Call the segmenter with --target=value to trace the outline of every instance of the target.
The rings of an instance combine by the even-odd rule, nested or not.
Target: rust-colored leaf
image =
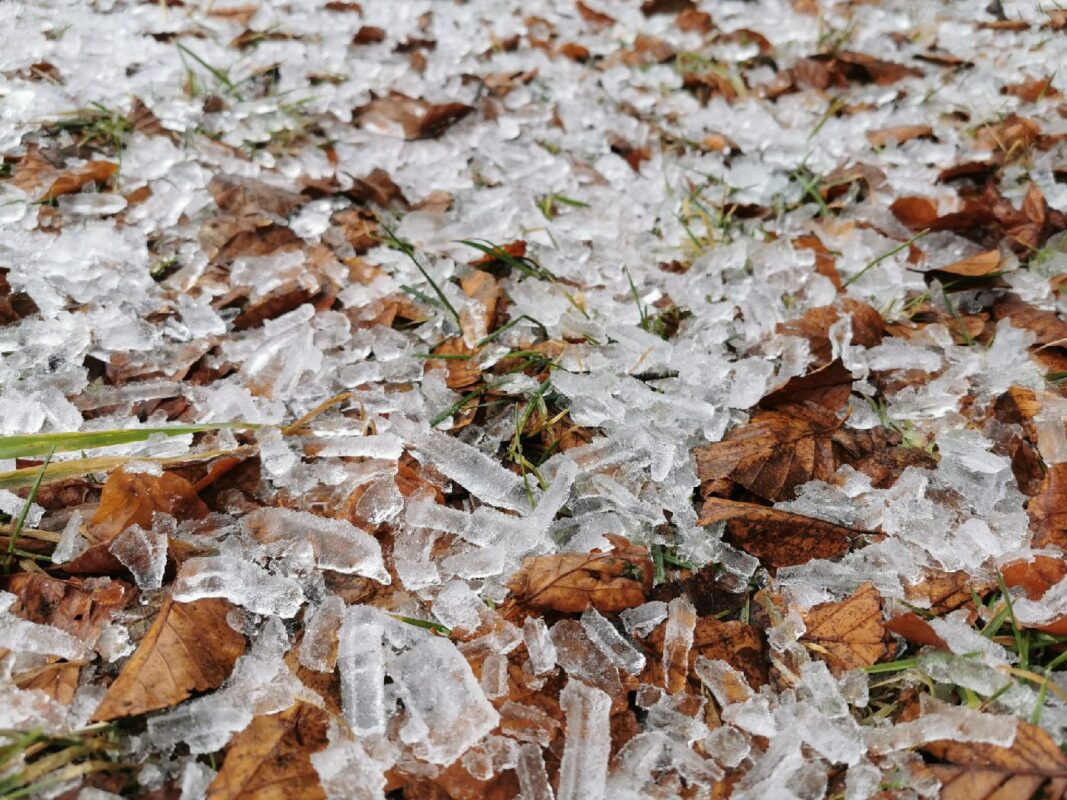
[[[607,14],[603,13],[592,8],[580,0],[576,4],[576,8],[583,20],[588,23],[593,30],[597,31],[615,24],[615,19]]]
[[[462,278],[460,284],[465,294],[478,304],[473,308],[464,308],[460,315],[460,321],[464,336],[474,340],[481,340],[492,330],[502,292],[500,284],[492,274],[479,270],[475,270]]]
[[[821,240],[813,234],[806,234],[793,239],[794,248],[812,250],[815,255],[815,271],[828,278],[839,292],[843,290],[843,283],[836,268],[834,256]],[[725,150],[727,146],[724,141],[723,146],[715,149]],[[703,144],[707,148],[707,139]]]
[[[886,631],[882,618],[882,599],[872,583],[867,582],[860,586],[854,594],[840,602],[829,602],[815,606],[803,617],[807,629],[802,639],[816,655],[826,662],[832,672],[837,675],[849,670],[869,666],[889,655],[890,649],[886,641]]]
[[[927,621],[913,612],[909,611],[893,617],[885,622],[885,628],[894,633],[915,644],[932,646],[944,649],[948,649],[947,645]]]
[[[1034,533],[1033,547],[1053,546],[1067,551],[1067,462],[1051,464],[1038,494],[1031,498],[1027,506],[1031,527]]]
[[[936,275],[944,281],[944,276],[973,277],[981,277],[996,272],[1002,260],[999,251],[989,250],[947,265],[928,271],[927,275]]]
[[[1041,309],[1022,300],[1016,295],[1009,294],[993,306],[992,311],[994,320],[1009,319],[1014,327],[1025,329],[1035,333],[1035,344],[1042,345],[1067,346],[1067,321],[1063,320],[1055,311]]]
[[[830,558],[844,554],[864,532],[802,515],[748,503],[710,497],[703,502],[698,525],[709,525],[721,521],[726,523],[726,538],[733,544],[758,558],[766,566],[773,569],[805,563],[813,559]]]
[[[981,597],[985,596],[996,584],[983,580],[974,578],[964,571],[958,571],[950,573],[928,570],[922,579],[916,584],[904,583],[905,596],[908,602],[928,609],[931,614],[939,616],[969,604],[973,604],[971,590]]]
[[[1033,104],[1043,99],[1053,99],[1061,97],[1061,93],[1052,85],[1052,76],[1045,78],[1033,78],[1028,76],[1021,81],[1002,87],[1001,93],[1014,96]]]
[[[852,344],[873,347],[881,343],[884,335],[884,322],[878,311],[868,304],[847,297],[840,299],[836,305],[822,306],[810,309],[800,318],[780,324],[777,328],[778,333],[806,338],[817,367],[823,367],[829,364],[832,358],[832,349],[829,337],[830,328],[843,317],[851,317]]]
[[[899,145],[915,139],[924,138],[933,138],[933,128],[927,125],[902,125],[869,131],[865,135],[873,147],[885,147],[894,142]]]
[[[62,705],[70,706],[77,689],[82,664],[56,661],[29,671],[12,676],[14,683],[23,690],[40,690]]]
[[[105,721],[169,707],[186,699],[193,693],[215,689],[227,678],[245,647],[245,638],[229,626],[225,618],[232,606],[222,599],[204,599],[189,603],[179,603],[168,597],[149,630],[106,693],[92,719]]]
[[[735,620],[720,620],[707,616],[697,620],[694,630],[694,636],[684,674],[682,663],[672,662],[671,667],[670,683],[674,686],[682,685],[691,680],[699,688],[699,679],[692,673],[697,659],[702,656],[708,659],[725,661],[744,674],[750,686],[757,689],[768,682],[767,661],[763,653],[763,643],[758,627]],[[640,677],[641,682],[659,686],[666,685],[663,674],[663,652],[666,623],[661,623],[641,643],[648,654],[645,670]]]
[[[938,217],[938,210],[937,203],[929,198],[917,196],[907,196],[896,199],[890,206],[890,210],[899,221],[911,230],[918,230],[929,227]]]
[[[526,558],[519,570],[506,582],[516,604],[532,609],[577,613],[593,608],[605,613],[616,612],[642,604],[647,599],[652,587],[652,564],[647,550],[632,544],[622,537],[610,535],[614,549],[608,552],[566,553]]]
[[[482,370],[474,357],[475,351],[466,346],[462,337],[457,336],[446,339],[439,345],[432,350],[434,355],[452,357],[427,360],[426,370],[442,369],[446,370],[446,383],[449,388],[455,391],[467,391],[481,380]]]
[[[165,472],[158,476],[145,473],[129,472],[120,468],[110,474],[102,491],[99,506],[87,531],[95,543],[107,543],[128,527],[137,525],[146,530],[151,528],[153,513],[159,512],[171,515],[178,519],[198,519],[207,515],[210,511],[197,494],[192,484],[174,473]]]
[[[792,498],[796,487],[811,480],[829,480],[838,466],[833,450],[832,434],[843,424],[834,413],[814,404],[796,407],[789,413],[762,411],[755,414],[747,424],[733,430],[721,441],[698,446],[694,451],[700,481],[716,480],[727,477],[765,499],[772,501]]]
[[[847,404],[852,391],[853,378],[851,372],[845,367],[840,359],[836,359],[825,366],[816,368],[804,375],[793,377],[782,386],[762,398],[759,404],[761,408],[774,409],[803,404],[820,406],[833,412],[837,412]]]
[[[60,580],[41,573],[18,573],[5,578],[3,588],[17,597],[17,601],[12,605],[11,612],[34,623],[53,625],[86,642],[93,642],[115,613],[129,604],[135,597],[134,587],[124,582],[113,580],[86,585],[79,579]]]
[[[1033,797],[1062,798],[1067,787],[1067,757],[1047,732],[1034,725],[1019,719],[1014,742],[1010,747],[971,742],[937,741],[926,744],[921,749],[943,763],[928,765],[942,784],[940,800],[985,800],[990,797],[1005,800],[1027,800]]]
[[[448,128],[472,112],[474,107],[459,103],[434,104],[396,92],[390,92],[388,96],[377,98],[353,111],[353,116],[361,126],[380,133],[397,134],[408,140],[435,138],[440,135]]]
[[[1022,587],[1030,600],[1038,600],[1053,586],[1067,576],[1067,558],[1037,554],[1025,559],[1016,560],[1002,565],[1001,571],[1005,584],[1009,587]]]
[[[215,175],[207,187],[220,210],[226,214],[241,217],[269,215],[281,218],[285,218],[303,203],[308,202],[306,198],[295,192],[251,178],[229,175]]]
[[[326,748],[329,717],[322,709],[304,702],[298,702],[286,710],[275,714],[258,716],[242,731],[235,736],[227,749],[224,762],[207,791],[208,800],[323,800],[326,796],[309,756]]]

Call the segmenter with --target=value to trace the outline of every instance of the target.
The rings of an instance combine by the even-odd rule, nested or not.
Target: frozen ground
[[[6,513],[3,608],[0,796],[382,798],[684,798],[1061,797],[1067,784],[1067,683],[1059,669],[1067,625],[1067,441],[1060,384],[1067,377],[1066,268],[1067,14],[1036,2],[707,2],[614,0],[267,2],[9,0],[0,4],[0,435],[202,426],[128,439],[1,440],[0,508]]]

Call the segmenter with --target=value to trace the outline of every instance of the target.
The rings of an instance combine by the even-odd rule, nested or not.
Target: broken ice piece
[[[643,638],[649,634],[660,622],[667,618],[668,612],[666,603],[662,601],[650,601],[639,606],[621,611],[620,616],[626,629],[631,635]]]
[[[82,519],[80,511],[74,511],[68,520],[61,534],[60,539],[52,555],[54,564],[63,564],[72,560],[89,547],[88,540],[81,535],[81,525]]]
[[[302,665],[310,669],[321,672],[333,672],[337,656],[338,632],[344,619],[345,607],[344,601],[336,595],[330,595],[317,607],[305,624],[304,634],[300,645],[299,660]]]
[[[555,800],[549,781],[541,749],[533,744],[525,744],[520,747],[518,759],[515,769],[521,794],[523,800]]]
[[[417,757],[435,764],[450,764],[492,730],[499,723],[499,716],[484,695],[469,665],[455,646],[446,639],[437,636],[426,639],[393,661],[387,671],[394,681],[404,706],[406,719],[400,730],[400,739],[409,744]]]
[[[529,661],[532,673],[538,675],[546,673],[554,668],[557,660],[557,652],[546,624],[540,617],[528,617],[523,623],[523,636],[529,657]]]
[[[625,672],[634,675],[638,674],[645,667],[645,656],[621,635],[611,622],[591,607],[581,615],[581,623],[589,639],[606,655],[609,660]]]
[[[361,736],[380,733],[385,731],[386,713],[384,695],[384,673],[383,628],[380,611],[370,606],[357,606],[346,609],[338,637],[337,663],[340,675],[342,707],[347,721],[353,732]]]
[[[380,545],[374,537],[345,520],[320,517],[311,513],[281,508],[261,508],[246,516],[243,521],[245,527],[256,540],[266,544],[279,543],[293,545],[310,542],[318,567],[346,574],[358,574],[388,585],[391,579],[383,563]]]
[[[560,693],[560,704],[566,716],[566,736],[563,756],[560,766],[558,800],[601,800],[604,796],[611,741],[609,724],[610,698],[606,693],[572,678]]]
[[[190,602],[208,597],[222,597],[257,614],[292,618],[304,603],[304,596],[299,583],[291,578],[273,574],[251,562],[229,554],[214,556],[189,558],[183,565],[173,586],[173,599],[182,602]]]
[[[483,691],[488,698],[495,699],[503,696],[508,693],[508,659],[498,654],[490,654],[484,660],[482,666],[481,684]]]
[[[699,677],[712,693],[717,703],[724,708],[731,704],[744,702],[751,698],[754,694],[743,674],[727,662],[720,660],[711,660],[699,655],[696,661],[694,670]]]
[[[363,742],[350,739],[338,731],[337,726],[333,726],[329,733],[329,744],[325,749],[311,754],[310,759],[317,773],[328,800],[379,800],[384,797],[386,782],[384,771],[386,766],[373,760],[365,749]]]
[[[728,725],[724,725],[711,731],[704,739],[705,751],[724,767],[731,768],[737,767],[750,751],[751,746],[749,737],[736,728]]]
[[[108,550],[130,571],[139,589],[146,590],[157,589],[161,587],[166,564],[168,539],[167,534],[144,530],[139,525],[132,525],[115,537],[108,546]]]
[[[487,612],[486,604],[469,587],[464,580],[454,579],[442,588],[434,599],[432,609],[434,615],[440,623],[450,629],[472,632],[479,628]]]
[[[536,706],[519,704],[508,700],[500,707],[502,732],[516,740],[538,744],[542,747],[548,747],[555,735],[560,723]]]
[[[3,644],[5,648],[16,654],[50,655],[72,660],[84,659],[88,654],[87,648],[82,642],[70,634],[51,625],[39,624],[21,619],[8,611],[18,598],[10,593],[0,590],[0,624],[4,632]]]
[[[665,687],[672,693],[676,693],[684,689],[687,679],[689,653],[693,643],[696,618],[696,610],[688,598],[683,596],[673,599],[668,606],[668,617],[665,628],[663,651],[663,666]]]

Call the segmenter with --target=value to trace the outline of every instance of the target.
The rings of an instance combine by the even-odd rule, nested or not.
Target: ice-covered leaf
[[[817,558],[831,558],[845,553],[864,532],[810,517],[749,503],[714,497],[709,497],[704,501],[698,521],[699,525],[710,525],[724,521],[727,539],[741,549],[757,557],[766,566],[774,569],[804,563]]]
[[[869,666],[888,656],[891,652],[882,618],[882,599],[872,583],[865,583],[853,594],[844,600],[817,605],[804,615],[806,630],[802,638],[816,656],[824,660],[836,676],[849,670]]]
[[[885,622],[886,629],[902,637],[913,644],[924,645],[948,649],[948,646],[926,620],[913,612],[909,611],[894,616]]]
[[[354,110],[353,115],[363,127],[382,133],[398,134],[403,138],[411,140],[438,137],[454,124],[472,112],[473,107],[460,103],[435,104],[394,91],[383,97],[376,98]]]
[[[329,718],[326,712],[305,702],[299,702],[284,711],[275,714],[256,716],[248,726],[234,737],[227,749],[222,766],[208,789],[207,800],[250,800],[254,798],[266,800],[325,800],[326,795],[319,783],[319,777],[311,761],[311,755],[326,748]]]
[[[647,599],[652,587],[652,564],[647,550],[636,546],[621,537],[610,536],[614,549],[604,552],[566,553],[528,558],[507,583],[516,604],[533,609],[578,613],[593,607],[603,613],[613,613],[640,605]]]
[[[1034,545],[1039,547],[1054,546],[1063,549],[1067,548],[1067,461],[1051,465],[1042,483],[1038,494],[1031,498],[1027,506],[1031,527],[1034,533]]]
[[[76,578],[60,580],[41,573],[19,573],[6,577],[2,588],[18,597],[10,610],[14,614],[35,623],[53,625],[88,643],[93,642],[115,613],[133,601],[135,593],[132,586],[120,580],[93,581],[88,583]]]
[[[196,519],[207,515],[208,509],[189,482],[174,473],[167,472],[157,475],[141,472],[133,472],[119,468],[110,473],[101,494],[100,503],[92,519],[89,531],[96,543],[108,543],[129,526],[137,525],[146,530],[152,529],[153,514],[157,512],[171,515],[178,519]]]
[[[93,719],[104,721],[170,707],[186,699],[193,693],[218,688],[226,678],[245,648],[245,638],[228,625],[226,615],[233,607],[223,600],[207,599],[189,603],[179,603],[167,598],[137,649],[125,664],[94,713]]]

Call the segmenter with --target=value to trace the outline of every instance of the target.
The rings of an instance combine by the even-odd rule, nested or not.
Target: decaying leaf
[[[1030,600],[1038,600],[1053,586],[1061,581],[1067,574],[1067,559],[1041,554],[1034,554],[1027,558],[1012,561],[1002,565],[1000,569],[1005,584],[1010,588],[1022,587]]]
[[[147,473],[130,472],[120,468],[111,472],[102,491],[99,506],[92,519],[88,534],[95,543],[107,543],[128,527],[135,525],[147,530],[152,528],[152,517],[155,512],[169,514],[178,519],[198,519],[207,515],[210,511],[187,480],[173,473],[165,472],[158,476]]]
[[[940,277],[941,281],[946,282],[945,276],[968,277],[981,277],[986,276],[997,271],[1002,259],[1001,254],[995,250],[989,250],[929,271],[925,275]]]
[[[135,597],[134,586],[118,580],[94,581],[91,586],[78,579],[60,580],[41,573],[19,573],[5,577],[3,588],[17,597],[17,601],[12,605],[11,612],[34,623],[53,625],[82,640],[91,643],[108,623],[115,612],[127,606]]]
[[[608,552],[568,553],[527,558],[519,569],[507,582],[515,603],[531,609],[578,613],[593,607],[604,613],[616,612],[639,605],[646,601],[651,590],[653,571],[648,551],[619,536],[609,535],[614,549]]]
[[[1067,757],[1046,731],[1019,719],[1014,742],[1010,747],[971,742],[937,741],[923,746],[923,751],[944,763],[932,764],[927,766],[942,783],[940,798],[944,800],[985,800],[994,798],[1009,800],[1039,797],[1062,798],[1067,788]]]
[[[948,650],[948,646],[927,621],[913,612],[909,611],[897,615],[886,621],[885,628],[894,633],[915,644],[932,646]]]
[[[1033,546],[1038,547],[1054,546],[1063,549],[1067,549],[1067,461],[1050,466],[1038,494],[1031,498],[1027,506],[1031,527],[1034,532]]]
[[[475,306],[464,308],[460,314],[460,320],[465,339],[478,341],[492,331],[492,326],[497,314],[497,310],[502,294],[502,290],[499,283],[494,276],[487,272],[479,270],[475,270],[462,278],[460,284],[463,291],[474,302]]]
[[[890,655],[890,650],[882,617],[882,599],[872,583],[867,582],[860,586],[854,594],[842,601],[817,604],[804,615],[804,621],[807,629],[801,640],[819,657],[824,660],[836,676],[848,670],[869,666]]]
[[[362,126],[379,133],[398,134],[409,140],[438,137],[448,128],[472,112],[474,107],[459,103],[432,104],[394,91],[384,97],[376,98],[369,103],[354,110],[353,116]]]
[[[843,316],[851,318],[852,344],[873,347],[881,343],[884,333],[884,321],[876,309],[865,303],[846,297],[840,299],[836,305],[821,306],[810,309],[800,318],[780,324],[776,329],[779,333],[807,338],[816,367],[825,367],[833,360],[830,330]]]
[[[703,445],[694,450],[700,481],[716,480],[728,477],[760,497],[772,501],[791,499],[797,486],[814,479],[828,481],[838,466],[833,450],[832,435],[843,423],[835,414],[819,406],[813,404],[796,408],[793,413],[766,411],[755,414],[747,424],[733,430],[720,442]]]
[[[805,516],[754,504],[709,496],[704,502],[697,524],[704,526],[725,521],[726,539],[738,547],[755,556],[768,568],[773,569],[799,564],[818,558],[830,558],[847,552],[855,540],[866,532]]]
[[[963,571],[948,573],[929,569],[918,583],[904,583],[905,597],[909,603],[926,609],[935,616],[942,615],[973,602],[972,590],[980,597],[985,596],[996,584],[992,582],[975,578]]]
[[[681,663],[671,663],[670,685],[675,686],[682,685],[689,680],[699,684],[699,680],[692,671],[698,657],[725,661],[744,674],[750,686],[757,689],[768,682],[768,674],[763,642],[758,627],[735,620],[720,620],[707,616],[697,620],[694,630],[694,637],[684,675]],[[645,670],[640,677],[641,681],[659,686],[666,686],[663,675],[663,652],[666,622],[655,628],[641,643],[648,654]]]
[[[309,756],[327,747],[328,713],[306,702],[298,702],[286,710],[275,714],[258,716],[242,731],[235,736],[227,749],[224,762],[207,791],[208,800],[323,800],[326,796]]]
[[[233,606],[221,599],[204,599],[189,603],[179,603],[168,597],[145,636],[108,690],[93,716],[94,720],[105,721],[169,707],[189,697],[192,693],[215,689],[226,679],[245,647],[245,638],[229,626],[225,617]]]
[[[918,138],[933,138],[933,128],[927,125],[902,125],[882,129],[867,131],[866,136],[869,142],[875,147],[885,147],[894,142],[899,145]]]

